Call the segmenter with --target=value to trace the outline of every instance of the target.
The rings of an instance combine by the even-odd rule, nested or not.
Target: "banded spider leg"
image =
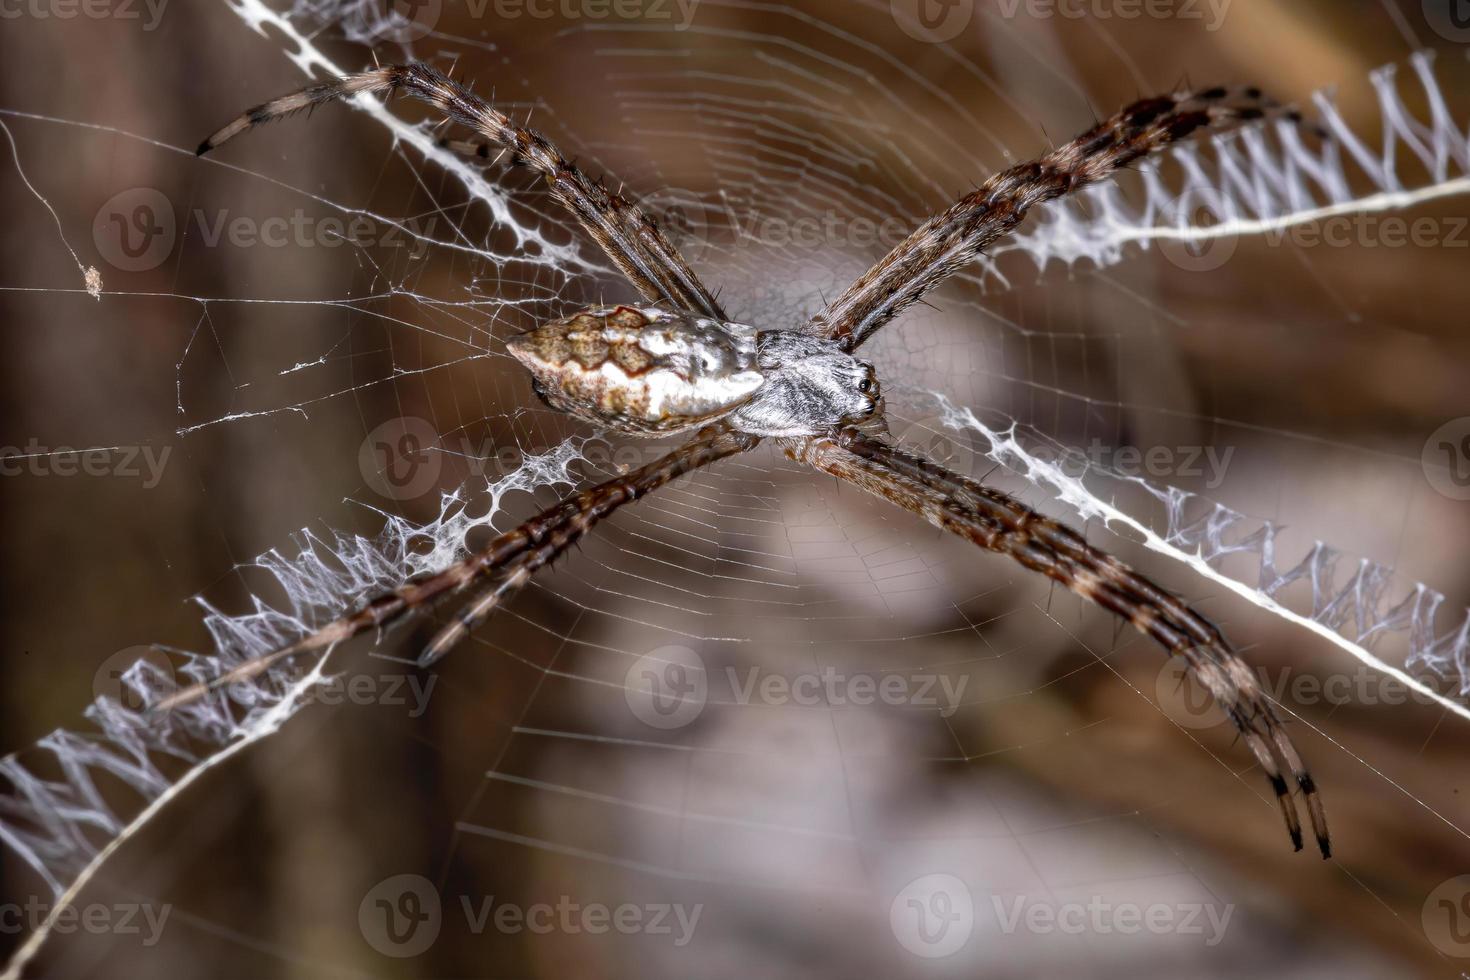
[[[160,700],[152,710],[164,711],[184,705],[225,686],[257,677],[278,662],[306,653],[325,650],[370,629],[382,627],[489,577],[496,582],[456,614],[427,645],[417,663],[429,666],[458,643],[497,606],[619,508],[669,484],[678,477],[753,448],[760,440],[716,424],[700,431],[685,444],[643,467],[570,495],[442,571],[409,582],[370,601],[353,612],[318,629],[288,647],[237,665],[212,680],[186,687]]]
[[[1324,858],[1331,855],[1325,812],[1312,779],[1272,703],[1248,665],[1232,650],[1218,628],[1183,602],[1115,558],[1089,546],[1079,533],[1037,512],[1003,492],[989,488],[851,427],[831,435],[786,443],[787,455],[895,504],[981,548],[1008,557],[1124,619],[1171,654],[1179,655],[1228,715],[1270,780],[1295,849],[1303,847],[1300,819],[1283,770],[1290,775],[1303,796],[1317,843]]]

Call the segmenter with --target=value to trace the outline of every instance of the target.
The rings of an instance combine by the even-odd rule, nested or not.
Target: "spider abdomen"
[[[653,308],[615,307],[592,308],[542,325],[507,342],[507,348],[535,376],[538,392],[552,407],[588,421],[638,435],[663,435],[697,427],[724,415],[751,397],[765,379],[757,367],[755,330],[700,317]]]

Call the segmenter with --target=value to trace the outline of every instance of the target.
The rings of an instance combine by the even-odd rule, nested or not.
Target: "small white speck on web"
[[[9,127],[0,122],[0,128],[4,133],[9,143],[17,172],[25,186],[38,201],[46,207],[56,224],[59,236],[84,277],[84,281],[88,294],[100,300],[101,278],[95,267],[88,266],[84,268],[75,250],[66,239],[60,217],[47,199],[39,192],[26,175],[22,166],[18,148]]]

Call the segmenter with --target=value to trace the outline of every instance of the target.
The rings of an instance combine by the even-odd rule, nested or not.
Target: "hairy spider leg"
[[[202,142],[197,152],[201,155],[258,126],[328,102],[350,98],[361,93],[392,93],[400,90],[431,105],[446,116],[470,127],[491,143],[511,152],[515,161],[541,173],[556,199],[575,216],[628,280],[647,300],[667,303],[674,309],[700,313],[718,321],[728,319],[717,301],[651,217],[637,205],[586,176],[543,135],[516,123],[469,90],[430,66],[416,63],[388,66],[310,86],[246,110]]]
[[[1249,666],[1232,650],[1216,626],[1175,597],[1117,559],[1090,546],[1077,532],[1035,511],[1005,493],[977,483],[850,427],[830,436],[789,443],[788,455],[908,510],[932,524],[989,551],[1007,556],[1127,621],[1183,662],[1230,718],[1270,780],[1295,849],[1303,847],[1300,819],[1282,768],[1291,774],[1305,801],[1317,844],[1324,858],[1331,856],[1325,812],[1313,781],[1274,706]]]
[[[551,563],[611,513],[688,473],[754,447],[760,439],[714,425],[698,433],[684,445],[638,469],[573,494],[490,542],[487,546],[439,572],[409,582],[370,601],[352,613],[325,626],[285,648],[245,662],[207,682],[186,687],[160,700],[152,709],[157,712],[174,709],[231,684],[257,677],[276,663],[300,654],[327,649],[372,628],[381,628],[481,579],[499,576],[499,580],[454,617],[429,644],[418,662],[430,664],[458,643],[502,599],[526,583],[534,573]]]
[[[1200,130],[1210,130],[1275,115],[1300,123],[1300,114],[1268,99],[1256,88],[1231,89],[1221,87],[1184,95],[1149,98],[1134,103],[1071,141],[1036,159],[998,172],[946,210],[928,219],[814,318],[814,330],[852,351],[931,289],[974,260],[986,247],[1015,228],[1032,208],[1108,178],[1126,166]]]

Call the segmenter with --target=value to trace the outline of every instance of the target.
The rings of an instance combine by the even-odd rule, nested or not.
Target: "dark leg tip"
[[[207,139],[200,143],[196,151],[196,156],[202,156],[209,152],[214,147],[209,139]]]
[[[1297,829],[1291,829],[1290,834],[1292,841],[1294,851],[1300,852],[1303,848],[1303,839],[1301,831]]]

